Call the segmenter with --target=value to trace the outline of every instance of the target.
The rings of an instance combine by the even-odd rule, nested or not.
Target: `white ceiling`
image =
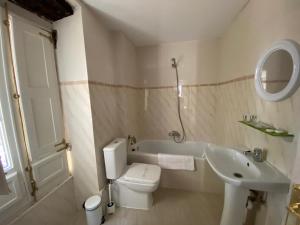
[[[126,34],[127,37],[139,46],[156,44],[164,42],[170,42],[205,39],[220,36],[227,28],[238,13],[246,4],[249,0],[82,0],[87,4],[91,6],[102,18],[109,27],[114,30],[119,30]]]

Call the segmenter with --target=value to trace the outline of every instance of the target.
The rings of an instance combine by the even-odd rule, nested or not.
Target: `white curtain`
[[[8,195],[10,192],[6,179],[5,175],[1,161],[0,159],[0,195]]]

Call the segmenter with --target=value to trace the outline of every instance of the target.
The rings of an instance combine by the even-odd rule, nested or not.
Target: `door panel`
[[[35,127],[34,127],[36,135],[37,147],[32,149],[33,155],[32,153],[33,160],[41,159],[46,156],[52,153],[54,149],[52,144],[55,143],[57,139],[55,129],[53,125],[53,118],[52,116],[54,112],[52,104],[52,98],[41,98],[39,99],[31,99],[31,108],[33,120]]]
[[[45,58],[44,60],[45,53],[43,39],[40,35],[33,34],[28,32],[23,32],[24,38],[24,51],[27,67],[27,71],[28,86],[32,88],[48,88],[49,86],[47,70],[45,63]],[[36,54],[32,54],[33,51]]]
[[[64,181],[67,176],[68,178],[68,169],[66,156],[65,152],[59,152],[43,159],[37,162],[32,165],[33,169],[33,174],[36,180],[38,188],[39,188],[38,193],[39,196],[43,196],[45,194],[50,190],[51,186],[55,186],[58,185]]]
[[[20,185],[20,179],[18,179],[17,171],[7,177],[7,181],[9,188],[11,192],[9,195],[0,195],[0,199],[1,211],[3,211],[7,209],[17,203],[24,197],[22,189]]]
[[[38,196],[41,196],[68,177],[68,170],[66,160],[66,151],[58,153],[56,151],[63,146],[55,147],[64,137],[62,114],[54,52],[54,48],[52,43],[49,38],[50,34],[39,28],[32,25],[27,21],[14,15],[10,17],[11,34],[14,65],[16,73],[17,83],[20,99],[22,115],[26,131],[26,140],[29,147],[29,152],[32,165],[34,178],[37,184],[38,190]]]

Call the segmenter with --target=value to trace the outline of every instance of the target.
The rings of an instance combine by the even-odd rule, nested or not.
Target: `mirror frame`
[[[275,42],[270,49],[267,50],[260,58],[256,67],[255,78],[255,85],[256,91],[260,97],[268,101],[278,101],[283,100],[289,97],[296,91],[300,84],[300,49],[299,45],[295,42],[291,40],[280,40],[282,41]],[[270,93],[266,91],[263,87],[261,79],[261,73],[263,69],[264,64],[268,59],[270,55],[279,50],[285,50],[291,55],[293,63],[293,72],[288,83],[285,88],[280,91],[276,93]]]

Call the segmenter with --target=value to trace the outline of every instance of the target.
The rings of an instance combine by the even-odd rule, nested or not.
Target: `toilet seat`
[[[149,184],[156,184],[160,179],[161,169],[159,166],[150,164],[136,163],[132,163],[124,175],[124,179],[127,181],[136,183]]]
[[[159,184],[161,172],[161,168],[159,166],[150,164],[134,163],[129,166],[127,170],[120,178],[115,181],[117,182],[125,185],[129,188],[136,191],[141,192],[152,192],[157,189],[157,188]]]

